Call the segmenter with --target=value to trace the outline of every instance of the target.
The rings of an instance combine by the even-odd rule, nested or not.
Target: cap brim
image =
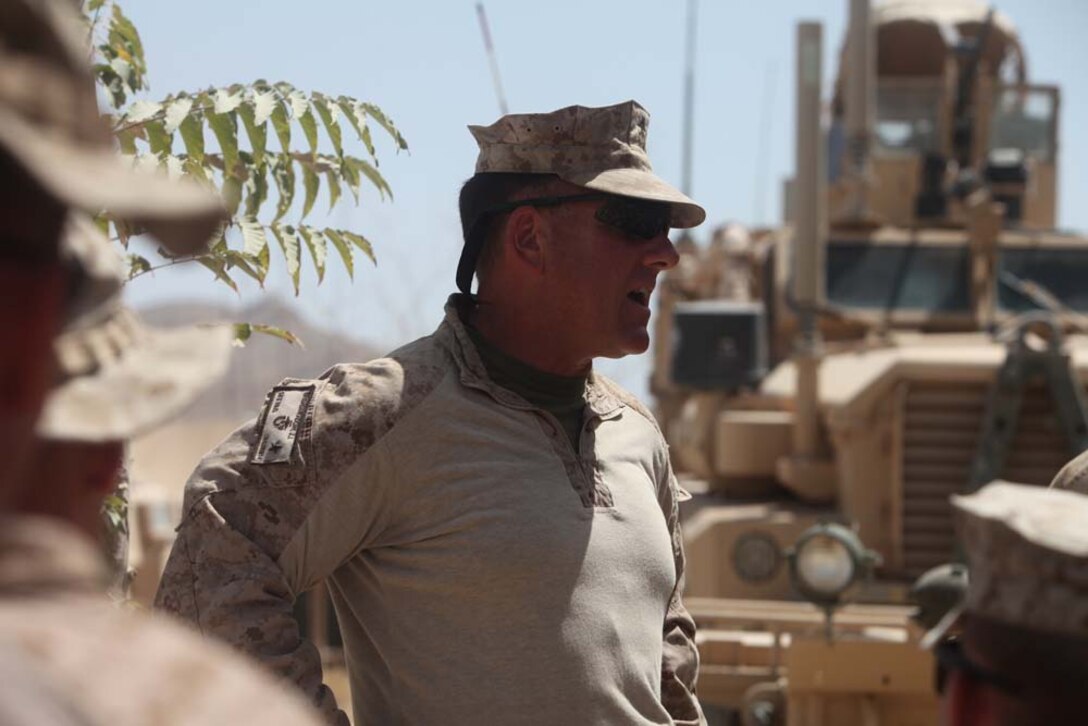
[[[231,351],[232,331],[228,325],[169,329],[147,329],[118,360],[107,364],[91,374],[74,377],[62,383],[49,394],[37,427],[39,435],[48,439],[91,441],[105,441],[129,439],[163,423],[181,412],[225,372]]]
[[[690,228],[698,226],[706,219],[706,213],[703,208],[681,192],[651,172],[630,168],[619,168],[584,174],[573,174],[559,175],[562,179],[571,183],[591,189],[625,196],[669,203],[672,208],[670,226],[677,228]]]
[[[134,168],[130,162],[109,148],[77,143],[34,127],[17,115],[0,107],[0,144],[49,193],[70,206],[94,213],[105,209],[119,217],[142,225],[174,254],[188,254],[202,249],[226,216],[222,202],[217,195],[192,181],[168,179],[164,174]]]

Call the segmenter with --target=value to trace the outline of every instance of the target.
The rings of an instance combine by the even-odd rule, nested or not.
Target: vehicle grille
[[[904,575],[913,578],[932,567],[950,560],[954,552],[954,539],[949,496],[966,489],[978,441],[989,388],[989,384],[912,381],[907,384],[902,421],[902,535]],[[1026,389],[1011,452],[1006,459],[1001,477],[1009,481],[1046,486],[1071,455],[1055,414],[1048,389],[1041,383]]]

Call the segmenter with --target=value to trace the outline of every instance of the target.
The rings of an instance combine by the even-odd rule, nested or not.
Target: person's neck
[[[511,306],[492,304],[482,300],[472,314],[470,322],[488,342],[508,355],[542,372],[569,377],[587,376],[592,369],[592,358],[578,355],[565,347],[561,338],[557,333],[563,329],[561,323],[553,324],[538,311],[528,309],[521,311]]]

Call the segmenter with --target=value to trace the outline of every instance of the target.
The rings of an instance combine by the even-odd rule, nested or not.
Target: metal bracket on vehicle
[[[971,471],[967,492],[972,492],[1000,476],[1015,435],[1025,387],[1032,380],[1041,376],[1047,383],[1060,425],[1068,443],[1070,456],[1074,457],[1088,448],[1088,409],[1083,388],[1076,379],[1070,365],[1069,356],[1063,350],[1063,336],[1059,325],[1052,317],[1045,315],[1028,315],[1017,327],[1014,338],[1009,344],[1007,356],[989,393],[981,434]],[[1049,328],[1047,347],[1042,350],[1034,349],[1026,340],[1027,332],[1040,325]]]

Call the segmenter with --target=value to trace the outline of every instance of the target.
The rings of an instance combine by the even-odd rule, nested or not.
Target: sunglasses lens
[[[670,208],[667,203],[616,197],[611,197],[599,208],[595,216],[599,221],[628,235],[643,239],[651,239],[669,230]]]

